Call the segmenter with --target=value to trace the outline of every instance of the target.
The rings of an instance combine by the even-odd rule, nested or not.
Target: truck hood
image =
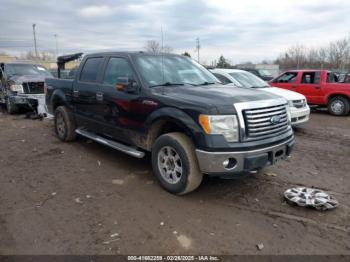
[[[271,93],[282,97],[288,100],[299,100],[306,99],[305,96],[299,93],[292,91],[280,88],[274,87],[270,87],[268,88],[259,88],[259,90]]]
[[[17,84],[22,84],[28,82],[43,82],[45,81],[45,77],[44,76],[36,75],[13,75],[8,78],[8,82],[9,81],[13,82]]]
[[[209,107],[216,107],[220,113],[224,113],[221,111],[227,111],[229,108],[233,110],[233,104],[241,102],[256,101],[272,99],[279,98],[279,97],[273,94],[266,92],[258,90],[251,90],[246,88],[242,88],[222,85],[218,84],[219,85],[193,86],[189,85],[181,86],[168,86],[153,88],[153,94],[162,96],[163,98],[167,98],[174,101],[179,101],[183,103],[193,104],[198,105]]]

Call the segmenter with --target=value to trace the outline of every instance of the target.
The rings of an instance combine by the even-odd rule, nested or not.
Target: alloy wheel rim
[[[58,113],[57,117],[56,122],[57,131],[60,137],[63,137],[65,135],[66,125],[63,117],[61,113]]]
[[[345,105],[344,104],[341,100],[336,100],[332,103],[331,107],[333,111],[333,112],[337,113],[341,113],[343,110]]]
[[[179,155],[176,150],[172,147],[168,146],[164,146],[158,153],[158,166],[160,173],[162,177],[167,183],[171,184],[175,184],[179,182],[182,176],[183,172],[183,168],[181,159]]]

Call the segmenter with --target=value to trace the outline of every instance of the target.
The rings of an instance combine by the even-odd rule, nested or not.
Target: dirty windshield
[[[52,74],[46,70],[43,66],[38,65],[26,64],[9,64],[5,65],[5,71],[8,76],[12,76],[16,75],[20,76],[27,75],[37,75],[45,77],[52,77]]]
[[[167,55],[163,56],[159,55],[145,55],[137,58],[137,63],[140,70],[142,76],[149,87],[159,86],[166,85],[183,85],[187,84],[192,85],[205,85],[219,83],[217,79],[208,71],[202,66],[190,59],[185,57],[177,56],[171,56]]]

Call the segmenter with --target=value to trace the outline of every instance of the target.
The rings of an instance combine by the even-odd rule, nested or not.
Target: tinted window
[[[304,72],[302,75],[301,83],[306,84],[319,84],[320,82],[320,73],[318,72]]]
[[[111,58],[109,61],[106,69],[104,78],[103,82],[106,84],[114,85],[116,84],[119,77],[127,77],[132,80],[133,76],[132,70],[127,60],[123,58]]]
[[[102,56],[97,58],[88,58],[85,63],[80,76],[80,80],[86,82],[95,82],[97,81],[97,77],[100,66],[103,60]]]
[[[217,73],[213,73],[223,84],[227,84],[232,83],[228,78],[222,75]]]
[[[276,80],[275,82],[284,83],[292,83],[296,81],[297,77],[297,72],[287,72],[285,73]]]
[[[336,74],[332,72],[328,73],[327,74],[327,82],[331,83],[338,82],[338,78]]]

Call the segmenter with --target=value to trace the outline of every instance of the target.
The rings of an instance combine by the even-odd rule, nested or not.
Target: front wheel
[[[190,138],[185,135],[184,133],[170,133],[160,136],[155,142],[152,148],[152,161],[153,171],[160,183],[162,187],[171,193],[178,194],[186,194],[196,189],[201,183],[203,176],[199,169],[194,146]]]
[[[343,116],[348,114],[350,110],[350,103],[348,99],[342,96],[337,96],[329,100],[328,107],[329,112],[333,115],[339,116]]]
[[[66,106],[59,106],[55,111],[55,130],[57,135],[60,140],[66,142],[75,140],[76,136],[75,129],[75,121],[73,115]]]

